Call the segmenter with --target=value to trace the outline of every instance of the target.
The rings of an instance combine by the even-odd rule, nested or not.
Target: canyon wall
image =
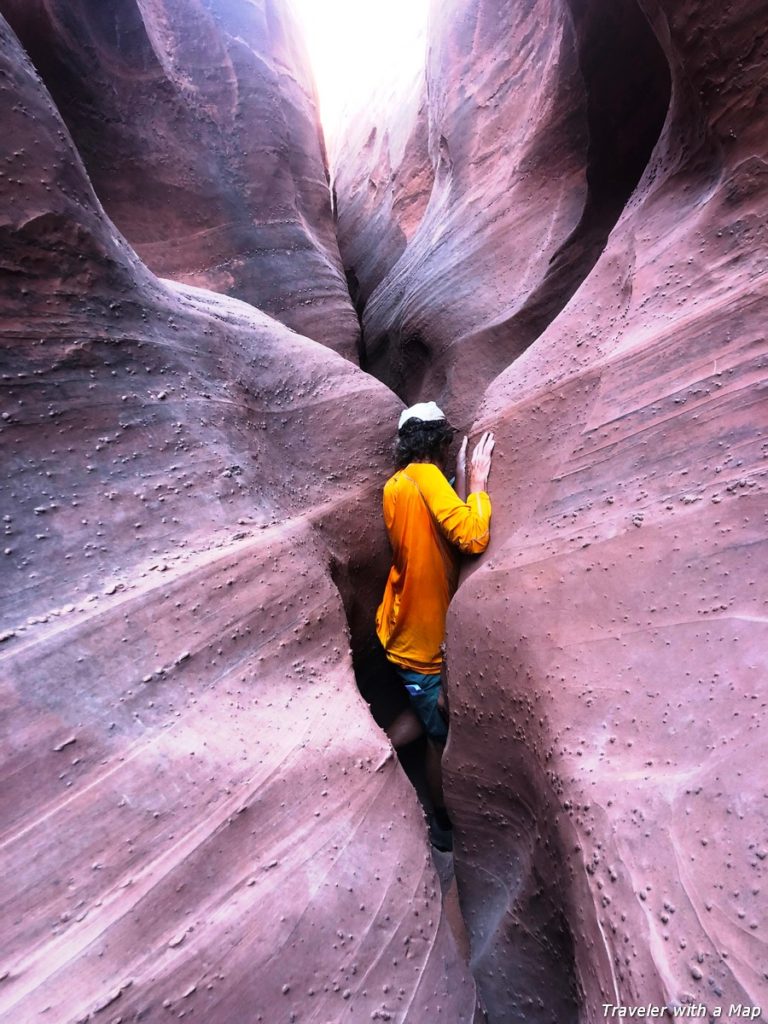
[[[0,184],[0,432],[3,589],[0,598],[1,796],[0,1021],[158,1020],[195,1015],[206,1022],[324,1020],[442,1020],[464,1024],[474,1017],[474,986],[448,927],[416,797],[355,687],[340,583],[356,572],[371,581],[368,611],[388,562],[378,496],[400,403],[387,389],[339,356],[239,300],[155,278],[105,215],[59,113],[5,22],[0,17],[0,114],[4,128]]]
[[[1,0],[0,7],[36,65],[72,135],[105,210],[145,263],[158,275],[244,299],[296,330],[356,361],[359,329],[341,268],[328,188],[326,159],[307,59],[290,9],[278,0],[226,3],[211,0],[49,0]]]
[[[217,1024],[240,1020],[474,1020],[475,989],[448,925],[415,797],[354,686],[349,639],[362,651],[388,559],[378,502],[399,400],[352,364],[358,330],[336,252],[312,91],[288,17],[275,2],[0,0],[52,96],[0,19],[0,254],[3,585],[0,601],[2,858],[0,1020],[78,1021],[192,1015]],[[369,106],[340,150],[335,186],[341,254],[365,330],[361,362],[407,400],[438,398],[458,425],[495,431],[492,547],[467,568],[448,620],[451,737],[446,757],[448,799],[456,825],[456,865],[474,972],[491,1022],[605,1020],[603,1004],[768,1005],[764,892],[768,831],[762,753],[765,748],[767,310],[766,29],[755,1],[454,0],[434,6],[425,78],[409,84],[402,108]]]
[[[409,402],[426,391],[451,409],[455,422],[465,427],[482,389],[539,335],[570,297],[596,260],[611,226],[642,171],[664,116],[669,86],[666,65],[649,28],[632,0],[606,5],[559,2],[466,2],[434,6],[425,76],[396,104],[386,95],[353,125],[337,156],[335,174],[340,248],[362,314],[364,330],[363,364]],[[626,120],[629,99],[643,98]]]
[[[409,83],[394,83],[388,88],[382,86],[376,97],[374,118],[351,117],[336,145],[339,152],[331,153],[334,170],[333,190],[336,202],[337,228],[344,250],[344,263],[351,295],[361,315],[372,292],[387,275],[420,224],[434,184],[434,169],[430,156],[426,117],[427,105],[423,90],[423,72],[422,68]],[[381,358],[378,371],[382,374],[389,372],[389,359]],[[371,363],[373,353],[360,351],[365,363]]]
[[[435,6],[420,124],[412,120],[411,152],[428,145],[434,181],[418,221],[370,265],[353,248],[370,208],[387,222],[402,180],[430,180],[418,155],[382,173],[381,141],[356,155],[347,149],[337,175],[340,241],[366,294],[364,350],[367,364],[408,398],[442,399],[456,423],[495,431],[492,542],[486,555],[468,568],[449,615],[448,652],[451,734],[447,753],[448,801],[457,827],[456,867],[476,978],[492,1022],[604,1020],[603,1004],[714,1007],[768,1005],[765,900],[768,812],[762,760],[766,733],[766,530],[768,186],[765,93],[768,41],[761,9],[751,0],[605,4],[548,0],[523,4],[461,0]],[[371,109],[356,132],[380,141],[394,115]]]

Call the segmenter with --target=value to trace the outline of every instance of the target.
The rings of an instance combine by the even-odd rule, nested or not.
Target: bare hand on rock
[[[469,473],[470,492],[485,491],[491,466],[491,457],[495,442],[493,433],[485,432],[481,437],[472,454]]]

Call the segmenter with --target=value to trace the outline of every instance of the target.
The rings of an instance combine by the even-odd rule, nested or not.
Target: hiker
[[[448,733],[446,700],[442,683],[446,612],[458,582],[460,553],[477,554],[485,550],[489,540],[491,505],[486,489],[494,443],[494,435],[485,432],[475,448],[469,466],[469,495],[466,491],[467,437],[463,439],[457,459],[455,490],[443,471],[455,431],[434,401],[413,405],[401,413],[395,447],[396,472],[384,486],[383,507],[385,522],[393,552],[393,562],[376,618],[376,630],[387,657],[406,687],[410,705],[386,730],[391,741],[397,749],[427,733],[426,778],[435,812],[430,817],[430,831],[433,845],[450,850],[450,824],[442,793],[441,759]]]

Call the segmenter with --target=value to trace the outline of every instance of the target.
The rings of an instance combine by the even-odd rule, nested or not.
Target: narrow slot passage
[[[509,320],[488,330],[483,349],[489,353],[486,385],[537,340],[568,303],[600,259],[612,231],[647,168],[668,112],[671,84],[668,62],[649,24],[635,0],[618,0],[607,8],[596,0],[565,0],[574,24],[580,68],[586,93],[589,140],[586,171],[588,194],[580,222],[552,260],[546,273],[523,307]],[[451,855],[436,858],[448,914],[455,914],[457,936],[468,952],[467,932],[472,940],[472,967],[480,996],[487,1008],[487,1024],[555,1019],[561,1024],[575,1024],[581,1012],[568,879],[552,872],[552,864],[566,863],[551,818],[550,784],[541,765],[541,778],[530,780],[529,791],[539,796],[536,806],[517,805],[511,792],[478,794],[477,816],[488,815],[497,799],[515,855],[515,875],[476,886],[459,909]],[[364,578],[353,569],[338,570],[334,578],[341,593],[350,626],[355,673],[360,691],[382,729],[407,705],[407,699],[373,634],[373,613],[384,586],[388,565],[382,565],[380,579]],[[423,380],[440,381],[441,367],[432,365],[432,351],[416,333],[400,337],[392,326],[384,344],[389,361],[380,375],[381,361],[361,366],[390,383],[396,378],[402,385],[398,391],[408,403],[438,397],[422,392]],[[513,918],[520,938],[514,945],[522,965],[499,961],[493,947],[496,929],[509,929]],[[398,755],[423,804],[429,800],[420,767],[423,762],[415,744]],[[353,303],[362,323],[365,306],[353,267],[346,270]],[[360,352],[380,351],[382,339],[361,337]],[[475,395],[475,405],[482,398],[482,386]]]

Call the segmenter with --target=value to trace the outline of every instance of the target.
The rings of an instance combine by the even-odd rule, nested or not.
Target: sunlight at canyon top
[[[301,24],[318,89],[321,117],[326,138],[331,150],[342,132],[345,119],[363,106],[376,89],[390,87],[400,79],[410,80],[424,63],[426,31],[429,0],[315,0],[289,0]]]

